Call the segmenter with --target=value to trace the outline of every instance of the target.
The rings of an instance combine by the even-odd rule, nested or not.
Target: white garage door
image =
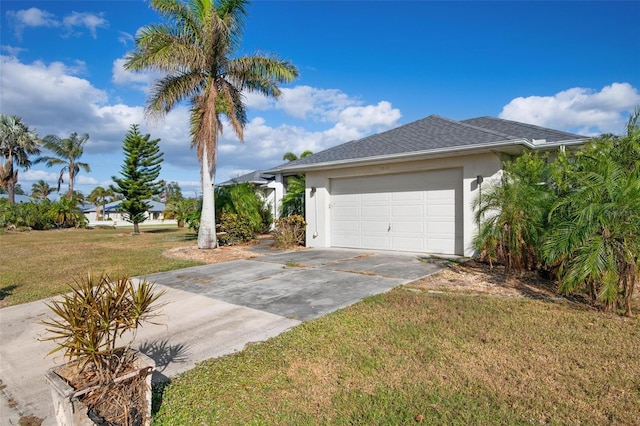
[[[332,246],[337,247],[380,249],[448,254],[462,254],[462,169],[448,169],[443,170],[413,173],[338,179],[331,179],[331,214]]]

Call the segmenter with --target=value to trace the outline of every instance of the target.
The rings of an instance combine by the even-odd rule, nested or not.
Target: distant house
[[[131,225],[125,219],[125,213],[121,211],[120,206],[122,201],[118,200],[99,207],[100,212],[103,217],[102,220],[98,220],[96,205],[88,205],[83,208],[83,212],[89,221],[89,226],[103,225],[124,226]],[[147,200],[151,207],[145,214],[147,218],[144,223],[145,225],[164,224],[173,224],[176,220],[165,220],[164,217],[165,204],[157,201]]]

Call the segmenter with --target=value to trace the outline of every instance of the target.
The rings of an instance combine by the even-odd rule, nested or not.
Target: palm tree
[[[260,54],[234,57],[239,50],[248,0],[190,0],[186,3],[179,0],[150,0],[150,6],[166,19],[165,23],[147,26],[139,31],[136,38],[136,49],[127,55],[125,65],[126,70],[156,70],[166,74],[156,82],[149,97],[146,112],[152,116],[163,117],[183,100],[189,100],[191,105],[191,148],[195,147],[201,166],[203,201],[198,239],[198,248],[217,248],[215,220],[214,187],[218,137],[222,134],[223,126],[221,115],[227,118],[235,134],[243,142],[243,131],[247,122],[246,109],[242,91],[254,91],[275,99],[281,92],[277,84],[291,81],[298,76],[297,69],[289,62],[272,55]]]
[[[637,111],[634,122],[630,121],[627,136],[612,138],[608,135],[597,139],[581,153],[576,156],[575,169],[568,177],[570,184],[569,189],[554,205],[550,214],[551,231],[542,247],[543,258],[556,269],[560,284],[560,291],[569,294],[585,288],[594,301],[600,300],[608,310],[618,305],[627,315],[631,315],[631,303],[635,287],[640,280],[640,171],[637,166],[640,162],[640,129],[637,125]]]
[[[197,208],[197,200],[188,198],[181,198],[179,199],[175,199],[166,204],[166,207],[164,211],[164,217],[168,219],[176,219],[178,228],[183,228],[186,220],[189,215]]]
[[[40,180],[32,185],[31,197],[41,199],[46,199],[54,190],[48,183],[43,180]]]
[[[115,194],[111,188],[106,188],[99,186],[94,188],[87,198],[87,200],[93,204],[96,208],[96,217],[99,221],[104,214],[104,205],[111,201]]]
[[[288,152],[283,155],[283,160],[289,161],[289,162],[304,158],[314,153],[310,150],[304,150],[299,157],[294,153],[292,152]]]
[[[553,190],[544,183],[550,171],[545,158],[532,153],[525,153],[514,161],[505,163],[502,183],[488,186],[472,204],[477,213],[475,218],[479,231],[474,240],[475,249],[491,262],[495,260],[505,265],[507,269],[515,269],[520,270],[534,267],[539,260],[538,248],[546,229],[547,216],[555,195]]]
[[[66,172],[68,175],[68,190],[66,196],[69,197],[74,193],[74,183],[77,175],[81,169],[90,172],[90,168],[89,164],[77,161],[82,155],[84,150],[84,146],[89,139],[89,134],[84,134],[80,136],[74,132],[67,138],[62,139],[54,135],[48,135],[43,140],[43,146],[54,154],[54,156],[43,156],[35,160],[37,163],[44,162],[47,167],[51,167],[61,165],[63,166],[60,172],[57,190],[59,193],[61,184],[64,182],[63,177]]]
[[[17,167],[21,167],[26,170],[31,166],[30,155],[38,155],[40,141],[37,134],[33,131],[29,129],[27,125],[23,123],[21,118],[16,116],[8,116],[3,113],[0,117],[0,188],[6,188],[8,193],[9,203],[15,203],[15,189],[18,179],[18,172]]]

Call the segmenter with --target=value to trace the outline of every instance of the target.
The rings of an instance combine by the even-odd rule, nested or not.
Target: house
[[[526,150],[556,152],[560,149],[576,149],[589,139],[583,136],[527,124],[490,117],[482,117],[459,121],[432,115],[397,128],[337,146],[304,158],[264,171],[276,176],[276,181],[281,181],[285,175],[306,174],[306,244],[310,247],[338,247],[389,250],[472,256],[474,252],[472,241],[477,230],[474,218],[473,201],[481,194],[482,185],[501,177],[504,161],[512,159]]]
[[[249,183],[255,187],[257,193],[261,198],[263,200],[264,206],[270,208],[274,218],[278,218],[278,209],[283,195],[284,187],[280,177],[257,170],[228,180],[216,185],[219,186],[231,186],[235,184]]]
[[[101,221],[97,216],[96,205],[87,205],[82,209],[89,222],[89,226],[103,225],[120,226],[129,226],[131,224],[125,220],[125,214],[120,209],[121,200],[117,200],[100,207]],[[176,220],[165,220],[164,217],[165,204],[158,201],[146,200],[151,206],[145,215],[147,218],[144,223],[146,225],[171,224],[175,224]]]

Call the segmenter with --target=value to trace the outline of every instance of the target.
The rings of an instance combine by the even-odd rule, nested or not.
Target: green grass
[[[436,295],[401,287],[322,318],[305,323],[284,334],[230,356],[206,361],[180,376],[163,388],[160,408],[154,419],[156,425],[210,424],[233,425],[392,425],[415,424],[417,419],[426,424],[640,424],[640,320],[604,314],[585,307],[565,303],[446,294]]]
[[[77,229],[22,232],[7,232],[0,235],[0,307],[37,300],[59,294],[67,290],[66,284],[90,272],[124,273],[135,276],[176,269],[201,264],[197,262],[167,258],[162,253],[168,248],[194,244],[195,235],[187,230],[174,227],[161,227],[159,228],[141,228],[141,235],[131,236],[131,230],[123,229]]]

